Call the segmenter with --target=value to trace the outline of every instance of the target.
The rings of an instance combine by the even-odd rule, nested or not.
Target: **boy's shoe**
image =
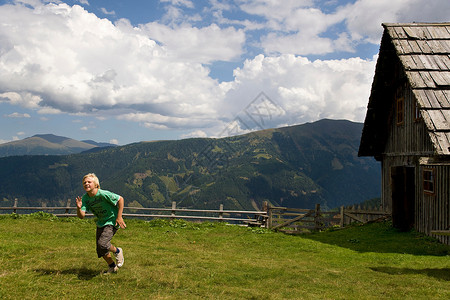
[[[114,254],[116,259],[116,263],[118,267],[122,267],[124,262],[124,257],[122,248],[118,248],[120,247],[116,248],[119,249],[120,252],[118,254]]]
[[[105,275],[113,273],[117,273],[118,269],[118,268],[117,264],[115,267],[110,267],[108,270],[103,273]]]

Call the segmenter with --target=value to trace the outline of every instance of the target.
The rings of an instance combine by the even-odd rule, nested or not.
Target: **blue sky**
[[[76,139],[125,144],[142,141],[177,139],[193,137],[222,137],[262,129],[301,124],[327,118],[363,122],[382,33],[381,23],[412,22],[447,22],[450,14],[450,1],[446,0],[235,0],[159,0],[112,0],[44,1],[38,0],[0,1],[0,144],[38,134],[50,133]]]

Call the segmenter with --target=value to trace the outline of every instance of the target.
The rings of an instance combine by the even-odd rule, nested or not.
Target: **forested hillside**
[[[128,206],[161,207],[170,205],[171,201],[177,201],[179,207],[216,208],[222,203],[226,209],[255,209],[265,200],[275,205],[293,207],[312,208],[316,203],[332,208],[344,204],[357,203],[380,195],[380,165],[373,158],[357,157],[362,124],[339,120],[322,120],[318,122],[276,129],[270,129],[239,136],[218,139],[200,138],[171,141],[143,142],[86,153],[63,156],[16,156],[0,158],[0,197],[2,206],[11,204],[14,198],[19,198],[22,205],[61,205],[83,193],[81,179],[84,174],[94,172],[99,176],[102,188],[111,190],[124,196]]]

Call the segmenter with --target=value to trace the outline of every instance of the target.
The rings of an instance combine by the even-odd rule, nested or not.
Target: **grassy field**
[[[346,229],[299,236],[292,236],[260,229],[255,229],[217,223],[191,223],[180,220],[147,222],[136,220],[126,220],[128,227],[118,232],[113,242],[124,249],[125,263],[117,274],[101,275],[107,266],[103,260],[96,257],[95,248],[95,225],[92,220],[79,220],[75,218],[60,219],[44,213],[37,213],[30,216],[0,215],[0,299],[7,299],[363,299],[450,299],[450,248],[413,232],[401,233],[391,228],[389,223],[375,223],[363,226],[354,226]]]

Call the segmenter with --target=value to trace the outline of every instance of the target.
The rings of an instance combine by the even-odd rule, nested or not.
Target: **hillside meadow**
[[[97,259],[95,251],[95,225],[92,219],[59,218],[41,212],[28,215],[0,215],[0,299],[7,299],[450,299],[450,247],[414,232],[402,233],[392,229],[389,222],[375,223],[338,230],[298,236],[287,235],[260,228],[250,228],[220,223],[193,223],[180,220],[154,220],[149,222],[127,219],[127,228],[119,231],[113,241],[124,249],[125,263],[117,274],[102,275],[106,265],[102,259]]]

